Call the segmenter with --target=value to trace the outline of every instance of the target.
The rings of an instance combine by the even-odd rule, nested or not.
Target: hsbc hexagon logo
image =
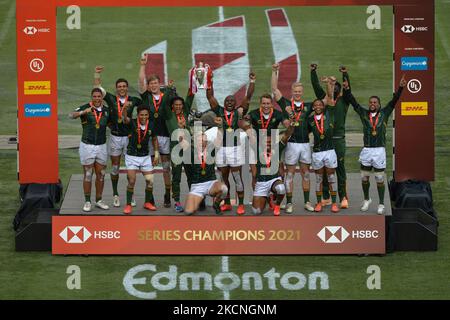
[[[85,227],[81,226],[68,226],[58,235],[67,243],[75,244],[77,243],[81,244],[86,242],[92,235]]]
[[[28,35],[32,35],[36,34],[38,30],[33,26],[28,26],[23,29],[23,32]]]
[[[401,29],[402,32],[407,33],[413,33],[415,31],[415,27],[411,25],[403,25]]]
[[[328,243],[335,243],[337,244],[342,243],[348,238],[350,234],[349,233],[346,229],[341,226],[326,226],[321,229],[317,235],[323,242]]]

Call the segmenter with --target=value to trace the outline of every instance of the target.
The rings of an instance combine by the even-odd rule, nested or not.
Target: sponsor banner
[[[401,115],[404,116],[427,116],[428,114],[428,102],[402,102],[401,105]]]
[[[49,95],[51,92],[51,82],[49,81],[24,81],[24,94],[27,95]]]
[[[25,118],[26,117],[50,117],[51,113],[51,105],[49,104],[25,104],[24,109]]]
[[[340,215],[338,216],[315,216],[277,217],[268,216],[230,217],[204,216],[198,217],[144,216],[54,216],[52,226],[52,254],[115,254],[190,255],[205,254],[209,255],[250,254],[355,254],[363,253],[372,254],[385,254],[385,217],[378,215]]]
[[[426,57],[402,57],[401,60],[401,70],[404,71],[424,71],[428,70],[428,58]]]

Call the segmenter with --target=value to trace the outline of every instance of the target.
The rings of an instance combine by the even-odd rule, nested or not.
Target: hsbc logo
[[[350,235],[352,239],[377,239],[380,235],[378,230],[352,230],[350,234],[344,227],[340,226],[326,226],[321,229],[317,235],[324,243],[335,244],[340,244],[344,242]]]
[[[75,243],[81,244],[86,242],[92,235],[85,227],[81,226],[67,226],[59,235],[66,243],[77,244]]]
[[[349,233],[346,229],[341,226],[326,226],[321,229],[317,235],[323,242],[328,243],[338,243],[336,244],[342,243],[347,239],[350,234]]]
[[[405,33],[421,32],[428,31],[428,27],[416,27],[412,25],[403,25],[401,29],[402,32]]]
[[[39,32],[40,33],[46,33],[50,32],[50,29],[48,28],[39,28],[39,29],[33,26],[26,26],[23,30],[24,33],[28,35],[34,35]]]

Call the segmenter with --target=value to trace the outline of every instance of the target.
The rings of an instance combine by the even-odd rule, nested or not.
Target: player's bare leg
[[[152,171],[148,171],[146,172],[142,172],[143,175],[146,183],[145,194],[145,199],[144,208],[151,211],[155,211],[156,209],[155,205],[154,204],[153,190],[154,176]]]
[[[83,209],[83,211],[88,212],[92,210],[91,201],[92,178],[93,174],[93,169],[94,165],[93,164],[91,165],[84,165],[83,168],[84,173],[83,182],[83,188],[85,199],[85,203]]]
[[[312,212],[315,210],[310,202],[310,177],[309,164],[301,163],[300,166],[300,171],[302,179],[302,184],[304,199],[304,208],[308,211]]]
[[[323,178],[324,168],[322,168],[318,170],[315,170],[316,184],[316,194],[317,202],[314,209],[315,212],[321,212],[322,210],[322,202],[321,204],[323,189]]]
[[[224,203],[220,208],[222,212],[227,211],[231,211],[232,209],[230,199],[230,191],[229,193],[230,188],[229,177],[230,171],[230,167],[226,166],[227,167],[221,167],[219,168],[221,175],[221,179],[228,189],[227,195],[226,196],[224,200]]]
[[[325,168],[325,173],[326,173],[329,186],[329,189],[331,197],[332,202],[331,211],[335,213],[339,212],[339,208],[337,204],[337,179],[334,168]]]
[[[280,205],[283,200],[286,193],[285,185],[284,184],[282,180],[279,180],[274,182],[271,188],[271,190],[276,197],[276,203],[274,206],[273,211],[275,216],[281,215],[280,214]]]
[[[215,211],[216,214],[221,214],[221,210],[220,205],[221,201],[227,196],[229,188],[228,190],[227,186],[224,183],[220,181],[216,181],[213,185],[209,191],[209,195],[214,198],[213,199],[213,207]]]
[[[197,210],[201,202],[203,201],[204,197],[192,194],[188,194],[187,198],[186,199],[184,211],[186,215],[190,215],[194,214]]]
[[[265,207],[267,199],[265,198],[267,197],[255,196],[254,196],[252,200],[252,210],[254,215],[261,215]]]
[[[231,167],[231,173],[233,177],[235,184],[236,191],[238,198],[238,202],[237,215],[241,215],[245,214],[244,199],[244,186],[241,173],[242,166],[238,166],[240,167]]]
[[[106,172],[106,166],[95,162],[94,164],[94,168],[96,176],[95,184],[96,188],[96,207],[98,207],[105,210],[109,209],[109,206],[102,200],[102,196],[104,187],[104,179]]]
[[[287,170],[285,183],[286,191],[287,202],[286,207],[286,213],[292,213],[293,211],[292,197],[293,193],[293,182],[295,174],[296,169],[296,165],[287,165]]]

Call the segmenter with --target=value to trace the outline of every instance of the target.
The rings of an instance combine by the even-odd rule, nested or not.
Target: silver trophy
[[[196,84],[198,89],[205,89],[205,85],[206,69],[203,62],[199,62],[195,69],[194,68]]]

